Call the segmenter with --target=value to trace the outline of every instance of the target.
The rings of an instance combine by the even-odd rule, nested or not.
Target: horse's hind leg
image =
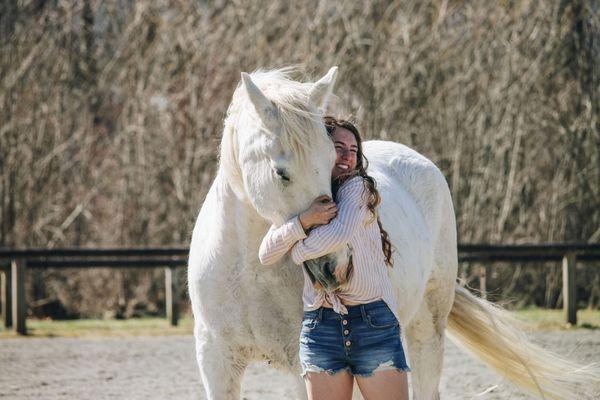
[[[444,343],[444,332],[447,316],[433,316],[425,300],[422,305],[406,330],[407,350],[409,356],[411,372],[411,379],[413,394],[413,400],[434,400],[439,399],[439,393],[438,388],[442,370]]]
[[[241,383],[244,372],[247,365],[247,360],[239,353],[234,352],[229,345],[221,340],[208,336],[200,336],[196,335],[196,351],[197,359],[204,387],[207,394],[207,400],[240,400]]]
[[[442,370],[445,333],[448,317],[454,301],[454,291],[457,269],[456,222],[449,191],[442,175],[436,174],[440,187],[445,187],[442,197],[438,199],[441,203],[439,229],[434,250],[434,265],[426,288],[425,295],[416,316],[411,320],[406,333],[408,349],[412,372],[413,400],[422,400],[439,399],[439,383]]]

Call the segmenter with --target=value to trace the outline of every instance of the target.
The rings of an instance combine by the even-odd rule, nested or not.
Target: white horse
[[[299,83],[289,79],[286,69],[242,75],[242,81],[235,91],[225,122],[218,173],[201,209],[193,232],[188,269],[189,290],[194,316],[197,359],[208,399],[239,399],[242,375],[249,362],[268,359],[274,366],[297,375],[298,398],[305,398],[298,353],[303,277],[301,269],[287,257],[274,266],[261,266],[257,255],[260,242],[271,224],[280,224],[303,210],[319,195],[330,194],[330,173],[334,160],[334,148],[324,129],[319,109],[323,108],[334,84],[336,68],[332,68],[327,75],[315,83]],[[527,342],[513,326],[504,311],[470,294],[456,285],[457,257],[455,216],[449,190],[443,175],[433,163],[418,153],[400,144],[380,141],[364,142],[364,152],[370,162],[368,173],[376,179],[381,196],[380,217],[395,249],[390,277],[393,282],[412,375],[413,399],[437,399],[442,365],[445,331],[448,326],[451,335],[489,365],[524,389],[551,398],[589,398],[590,383],[597,383],[598,375],[557,358]],[[311,267],[320,268],[327,261],[341,264],[347,257],[340,252],[314,261]]]

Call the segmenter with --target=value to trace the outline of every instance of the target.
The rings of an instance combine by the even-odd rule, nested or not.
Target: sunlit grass
[[[134,318],[125,320],[107,319],[87,319],[73,320],[27,319],[28,337],[108,337],[149,336],[192,335],[193,329],[193,320],[191,316],[186,316],[179,320],[178,326],[172,327],[166,319],[153,317],[143,318]],[[536,308],[528,308],[515,311],[516,316],[525,322],[526,326],[533,330],[591,329],[600,329],[600,310],[579,310],[577,315],[579,324],[575,327],[571,327],[564,323],[564,314],[562,310],[552,310]],[[21,337],[0,325],[0,339]]]
[[[178,326],[170,326],[169,322],[164,318],[148,317],[150,318],[135,318],[123,320],[109,319],[54,320],[46,319],[27,319],[27,326],[28,336],[35,337],[95,337],[114,336],[118,337],[129,336],[157,336],[180,335],[192,335],[193,327],[193,319],[190,317],[185,317],[179,320]],[[11,331],[0,325],[0,338],[20,337]]]
[[[517,317],[523,321],[534,330],[556,330],[581,328],[592,329],[600,329],[600,310],[595,310],[583,309],[577,311],[577,326],[573,327],[566,324],[564,311],[559,309],[545,309],[532,307],[521,309],[515,311]]]

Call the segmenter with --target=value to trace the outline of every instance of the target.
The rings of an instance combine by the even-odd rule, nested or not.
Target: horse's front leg
[[[307,400],[308,398],[304,380],[302,377],[296,375],[295,380],[296,398],[299,400]]]
[[[201,376],[208,400],[239,400],[243,375],[248,362],[240,353],[233,350],[234,347],[213,335],[201,334],[196,334],[196,354]]]

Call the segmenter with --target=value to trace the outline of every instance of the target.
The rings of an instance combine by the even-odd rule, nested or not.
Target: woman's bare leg
[[[371,377],[356,377],[357,382],[361,392],[365,400],[408,400],[408,388],[407,373],[396,370],[386,370],[384,371],[375,372]]]
[[[352,400],[353,376],[347,371],[342,371],[332,375],[326,372],[308,372],[304,378],[305,383],[309,400]]]

